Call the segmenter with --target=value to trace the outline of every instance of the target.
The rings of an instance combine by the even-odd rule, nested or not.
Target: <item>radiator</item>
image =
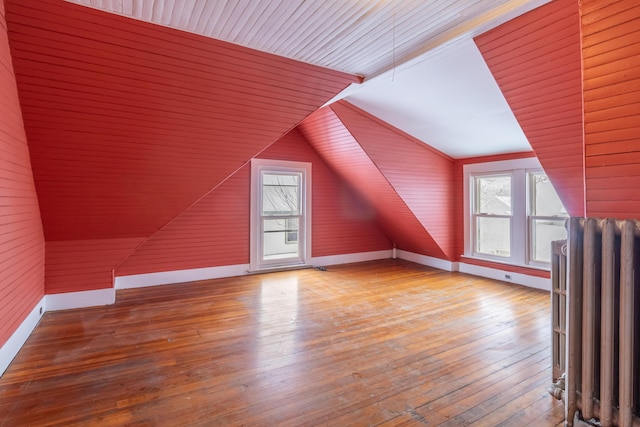
[[[551,249],[552,256],[551,265],[552,294],[551,292],[552,321],[552,382],[556,383],[561,380],[565,372],[566,346],[566,281],[567,277],[566,270],[566,264],[567,246],[566,241],[553,241]],[[550,389],[550,393],[560,399],[563,388],[558,387]]]
[[[625,221],[572,218],[568,222],[568,240],[566,258],[560,256],[554,259],[554,263],[566,263],[567,304],[566,357],[566,380],[564,393],[566,425],[571,427],[576,419],[603,426],[640,427],[640,290],[639,286],[640,276],[635,275],[636,266],[640,266],[640,221]],[[555,306],[564,303],[560,296],[553,301],[552,311],[560,316],[564,308]],[[554,340],[564,332],[554,324]],[[554,289],[553,294],[561,295],[560,284],[558,292]],[[552,266],[560,272],[563,266]],[[585,425],[582,421],[575,421],[576,424]],[[560,354],[554,354],[554,360]]]

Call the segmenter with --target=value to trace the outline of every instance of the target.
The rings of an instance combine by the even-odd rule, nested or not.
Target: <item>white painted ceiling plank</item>
[[[185,26],[187,31],[196,33],[196,27],[199,19],[202,15],[206,2],[202,0],[196,0],[191,13]]]
[[[215,2],[206,1],[204,7],[201,12],[201,14],[198,18],[195,28],[195,33],[206,35],[208,26],[215,6]]]

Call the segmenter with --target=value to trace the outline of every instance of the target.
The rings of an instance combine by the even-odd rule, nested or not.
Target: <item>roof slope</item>
[[[450,158],[427,147],[410,136],[379,120],[345,101],[340,101],[322,109],[313,114],[299,126],[303,134],[339,176],[360,193],[376,210],[381,225],[398,248],[430,256],[454,260],[453,191],[453,166]]]
[[[8,26],[17,81],[47,241],[149,236],[291,129],[313,111],[351,83],[358,81],[356,77],[208,38],[134,20],[61,1],[47,0],[22,1],[6,0]]]

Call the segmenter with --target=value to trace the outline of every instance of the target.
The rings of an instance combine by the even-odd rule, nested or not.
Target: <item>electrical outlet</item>
[[[510,274],[505,274],[505,276],[504,276],[506,280],[511,280],[512,278]]]
[[[43,309],[41,305],[39,308],[39,314],[42,315],[43,311]]]

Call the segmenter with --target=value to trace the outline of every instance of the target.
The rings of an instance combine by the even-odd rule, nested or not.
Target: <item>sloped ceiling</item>
[[[557,0],[475,38],[477,44],[543,167],[550,178],[570,215],[585,216],[585,158],[583,150],[582,95],[582,66],[579,11],[575,0]]]
[[[365,83],[350,87],[333,99],[345,99],[454,158],[461,158],[532,150],[474,44],[473,37],[544,4],[550,0],[482,0],[421,1],[379,0],[264,0],[256,1],[234,0],[223,1],[201,0],[68,0],[76,3],[140,20],[199,34],[301,61],[362,76]]]
[[[396,75],[381,76],[354,90],[344,99],[454,158],[460,158],[528,151],[532,150],[527,139],[476,45],[470,37],[451,44],[437,55],[399,71]]]
[[[236,0],[216,1],[202,0],[68,0],[76,3],[148,22],[171,27],[309,63],[370,78],[409,60],[463,34],[479,29],[484,31],[543,3],[539,0],[507,0],[403,1],[375,0],[265,0],[256,1]]]
[[[358,81],[357,77],[220,41],[133,20],[57,0],[22,1],[6,0],[5,4],[14,65],[46,238],[50,241],[148,236],[291,129],[304,118],[351,83]]]
[[[440,153],[429,150],[416,140],[378,120],[343,100],[315,112],[299,126],[301,132],[326,161],[348,184],[357,189],[370,204],[376,209],[381,225],[398,248],[439,258],[453,260],[454,228],[452,221],[453,197],[452,180],[452,160]]]

